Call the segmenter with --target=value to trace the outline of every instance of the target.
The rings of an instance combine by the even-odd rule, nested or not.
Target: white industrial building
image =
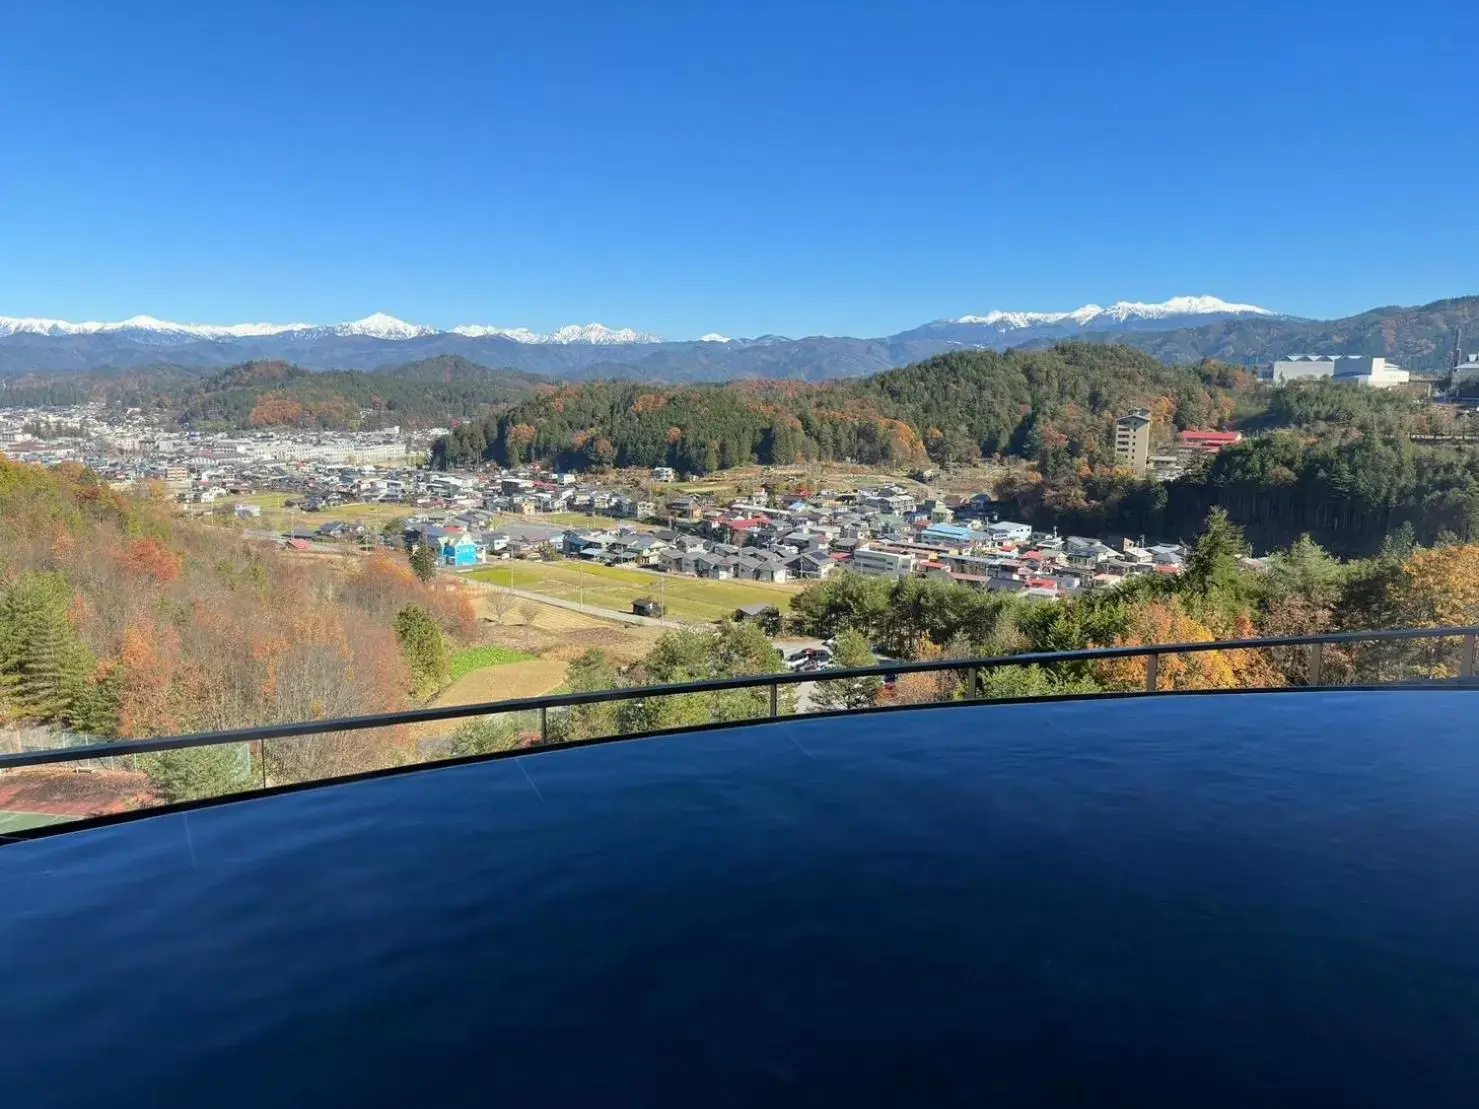
[[[1264,381],[1282,385],[1290,381],[1320,378],[1326,378],[1380,388],[1388,388],[1409,383],[1410,372],[1388,362],[1384,357],[1360,355],[1292,355],[1274,362],[1260,374]]]

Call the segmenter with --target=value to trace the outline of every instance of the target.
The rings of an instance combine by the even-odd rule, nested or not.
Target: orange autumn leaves
[[[1157,689],[1164,690],[1227,689],[1236,688],[1271,688],[1287,685],[1286,679],[1264,652],[1249,650],[1210,650],[1191,653],[1161,655],[1157,667]],[[1181,597],[1173,596],[1133,607],[1128,630],[1112,644],[1116,646],[1138,646],[1161,643],[1206,643],[1221,639],[1256,638],[1258,634],[1249,616],[1239,615],[1225,634],[1217,635],[1206,624],[1189,613]],[[1147,670],[1145,658],[1110,659],[1094,664],[1095,677],[1107,688],[1128,689],[1145,688]]]
[[[424,586],[410,573],[403,556],[382,549],[366,559],[302,560],[267,544],[244,541],[234,532],[179,520],[173,505],[143,489],[136,497],[108,489],[80,467],[41,468],[0,461],[0,592],[30,574],[58,574],[72,592],[65,616],[96,664],[92,682],[110,702],[105,726],[119,736],[156,735],[402,708],[410,682],[391,623],[395,612],[409,602],[423,605],[456,642],[475,638],[478,624],[467,595],[456,585]],[[355,762],[360,747],[350,743],[336,758],[346,766]]]

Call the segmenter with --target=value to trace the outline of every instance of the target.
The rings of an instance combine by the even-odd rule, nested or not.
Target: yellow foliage
[[[1479,545],[1463,545],[1415,552],[1404,564],[1394,599],[1401,627],[1425,627],[1473,626],[1479,623]]]
[[[1215,637],[1207,627],[1186,613],[1178,597],[1136,607],[1131,614],[1129,631],[1114,645],[1135,646],[1162,643],[1210,643]],[[1229,656],[1222,651],[1203,651],[1184,655],[1162,655],[1159,659],[1157,689],[1168,690],[1237,688],[1241,683]],[[1142,658],[1108,660],[1095,664],[1096,678],[1109,688],[1135,689],[1145,687],[1146,660]]]

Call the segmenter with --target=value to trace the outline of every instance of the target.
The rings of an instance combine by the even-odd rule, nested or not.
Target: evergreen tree
[[[882,689],[882,677],[867,676],[842,679],[820,680],[811,700],[818,711],[865,708],[876,703]],[[862,668],[876,665],[877,660],[864,636],[855,630],[847,629],[836,636],[833,657],[833,664],[840,669]]]
[[[145,756],[142,764],[154,788],[166,802],[172,803],[211,798],[248,788],[252,785],[251,759],[243,744],[227,744],[162,752]]]
[[[54,721],[82,729],[111,730],[117,697],[111,686],[101,688],[95,680],[96,662],[67,617],[73,589],[60,573],[27,572],[15,581],[0,597],[0,693],[18,715],[44,721]]]
[[[1225,509],[1215,506],[1207,516],[1202,533],[1186,563],[1183,581],[1189,591],[1206,595],[1236,591],[1241,587],[1240,562],[1250,551],[1241,529],[1232,523]]]
[[[428,611],[415,604],[403,607],[394,617],[394,629],[412,674],[415,693],[425,695],[433,692],[446,682],[449,674],[449,664],[441,629]]]
[[[1270,557],[1263,581],[1271,601],[1276,602],[1294,597],[1318,608],[1330,608],[1339,597],[1342,584],[1347,575],[1345,567],[1305,534],[1286,550]]]
[[[618,703],[608,702],[574,706],[559,723],[558,733],[562,740],[582,739],[619,734]],[[572,693],[599,692],[617,688],[622,684],[620,674],[605,652],[598,649],[591,649],[572,661],[567,671],[566,680]]]
[[[520,734],[515,721],[507,714],[499,714],[464,723],[455,730],[451,737],[451,752],[454,757],[484,754],[514,750],[520,746]]]
[[[429,582],[435,577],[439,560],[437,551],[429,542],[424,539],[409,553],[409,559],[412,570],[422,582]]]

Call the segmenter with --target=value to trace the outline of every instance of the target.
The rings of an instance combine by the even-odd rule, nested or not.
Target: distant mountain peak
[[[525,328],[507,328],[484,325],[463,325],[453,328],[451,333],[468,338],[501,337],[528,344],[582,344],[605,345],[659,343],[663,341],[659,336],[629,328],[612,329],[598,322],[584,325],[567,325],[549,333],[538,333]]]
[[[436,329],[411,324],[384,313],[376,312],[362,319],[339,325],[333,329],[337,334],[365,336],[384,339],[408,339],[437,334]]]
[[[729,343],[733,341],[731,338],[718,333],[708,333],[700,337],[699,342]]]
[[[1213,296],[1177,296],[1158,303],[1119,301],[1107,308],[1091,303],[1072,311],[1048,312],[993,311],[983,315],[966,315],[949,322],[970,325],[983,325],[1007,330],[1054,324],[1073,324],[1084,328],[1093,324],[1123,323],[1129,320],[1160,320],[1191,316],[1271,316],[1276,314],[1256,305],[1227,302]]]

